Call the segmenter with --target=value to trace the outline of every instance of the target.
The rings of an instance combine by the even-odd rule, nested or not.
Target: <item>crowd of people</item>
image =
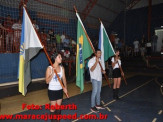
[[[60,51],[63,52],[64,58],[68,58],[72,55],[76,55],[73,53],[75,53],[74,49],[76,48],[76,41],[69,36],[64,32],[60,33],[56,33],[52,30],[54,29],[49,29],[46,33],[44,28],[40,29],[35,18],[34,20],[33,18],[32,22],[35,29],[40,37],[42,42],[47,50],[50,56],[56,51]],[[12,19],[10,15],[8,15],[0,24],[0,48],[1,46],[0,52],[3,53],[18,53],[20,48],[20,44],[22,25],[22,20],[20,19],[16,20]]]
[[[143,34],[142,39],[138,40],[138,39],[133,40],[133,43],[129,45],[127,44],[125,44],[125,42],[123,40],[119,39],[117,34],[115,34],[114,40],[110,40],[112,41],[112,45],[116,48],[119,48],[122,53],[123,56],[126,57],[140,56],[144,57],[145,55],[147,56],[151,56],[152,52],[154,52],[155,54],[157,45],[157,40],[158,38],[156,34],[153,35],[151,39],[152,40],[146,40],[144,35]]]

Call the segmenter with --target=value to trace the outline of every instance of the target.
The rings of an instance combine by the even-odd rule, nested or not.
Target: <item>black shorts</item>
[[[50,101],[55,101],[56,100],[63,99],[63,89],[59,90],[52,91],[54,90],[48,90],[48,96]]]
[[[119,68],[115,68],[114,70],[113,68],[113,78],[120,78],[121,77],[121,73]]]

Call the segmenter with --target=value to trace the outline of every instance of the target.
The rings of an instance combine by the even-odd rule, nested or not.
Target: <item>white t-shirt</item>
[[[62,44],[65,38],[65,35],[63,34],[62,33],[61,38]]]
[[[48,89],[51,90],[61,90],[62,88],[62,87],[55,73],[54,74],[50,82],[49,81],[49,85]],[[57,73],[60,78],[61,79],[63,75],[62,72],[62,68],[60,65],[61,71],[58,73]],[[48,66],[52,69],[51,70],[53,70],[52,66]],[[52,71],[51,72],[52,75]]]
[[[22,25],[18,23],[14,23],[12,26],[12,29],[17,30],[21,30],[22,29]]]
[[[134,48],[138,48],[139,42],[140,41],[134,41],[133,44],[134,44]]]
[[[121,67],[121,59],[120,61],[118,58],[118,63],[115,64],[116,65],[112,68],[114,69],[119,68],[119,66],[120,65]],[[111,62],[114,63],[115,61],[114,57],[112,57]],[[119,64],[118,66],[118,64],[119,63]]]
[[[119,38],[115,38],[115,44],[119,44],[118,43],[120,39]]]
[[[19,41],[21,41],[16,39],[21,37],[21,33],[22,25],[18,23],[14,23],[12,26],[12,29],[14,29],[14,41],[17,41],[15,40]]]
[[[88,63],[89,71],[90,71],[90,75],[91,79],[94,79],[98,81],[102,81],[102,75],[101,68],[98,62],[98,64],[97,64],[95,69],[93,70],[95,71],[92,71],[90,70],[93,65],[94,65],[96,61],[96,57],[94,57],[90,59]],[[101,62],[101,61],[100,60],[100,62]]]

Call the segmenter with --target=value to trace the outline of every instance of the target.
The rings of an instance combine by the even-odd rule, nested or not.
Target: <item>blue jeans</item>
[[[101,89],[102,81],[98,81],[94,79],[91,79],[92,83],[92,89],[91,102],[91,107],[94,107],[96,105],[100,105],[100,97]]]

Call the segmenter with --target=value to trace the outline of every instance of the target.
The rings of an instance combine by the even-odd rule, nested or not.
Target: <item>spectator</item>
[[[47,40],[48,45],[51,41],[51,37],[52,33],[51,29],[48,30],[47,39]]]
[[[67,58],[71,57],[70,56],[70,51],[69,50],[65,50],[64,52],[64,56]]]
[[[136,40],[133,42],[134,48],[134,52],[135,56],[138,56],[139,50],[139,42],[140,41]]]
[[[12,19],[10,15],[8,15],[4,23],[4,27],[11,30],[11,28],[13,24],[13,23]]]
[[[63,42],[66,37],[64,31],[61,36],[61,41],[63,44]]]
[[[0,22],[0,31],[1,29],[0,34],[0,51],[2,51],[3,47],[2,48],[4,41],[3,33],[4,31],[2,30],[7,30],[7,28],[5,28]]]
[[[76,47],[76,43],[72,38],[71,41],[72,47]]]
[[[36,23],[36,19],[33,19],[33,26],[37,32],[39,31],[39,27]]]
[[[14,41],[13,45],[16,51],[19,51],[20,44],[21,32],[22,26],[20,18],[16,24],[15,22],[12,26],[13,31],[14,29],[14,38],[13,43]]]
[[[61,50],[61,37],[59,33],[57,35],[56,33],[56,37],[57,49],[60,50]]]
[[[66,37],[63,41],[62,44],[63,42],[63,47],[66,49],[68,49],[70,41],[67,35]]]
[[[120,40],[116,34],[115,41],[115,48],[118,48],[118,44]]]
[[[52,47],[52,48],[49,54],[50,58],[56,51],[57,53],[56,47]]]
[[[6,37],[6,46],[7,50],[6,48],[7,52],[11,51],[11,49],[13,42],[13,35],[12,28],[13,22],[10,15],[8,15],[4,23],[4,27],[8,30]]]

